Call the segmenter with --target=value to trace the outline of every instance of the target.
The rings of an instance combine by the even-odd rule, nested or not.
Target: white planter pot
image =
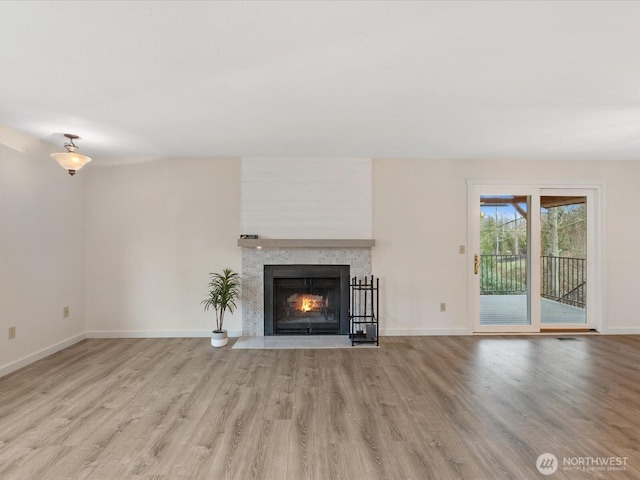
[[[225,330],[220,331],[222,332],[212,332],[211,341],[211,345],[214,347],[222,347],[228,344],[228,340],[227,331]]]

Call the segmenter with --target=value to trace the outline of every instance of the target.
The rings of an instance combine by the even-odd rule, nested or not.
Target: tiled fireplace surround
[[[242,297],[242,335],[253,336],[264,336],[264,265],[318,264],[323,265],[350,265],[350,276],[359,278],[370,276],[372,271],[371,258],[371,248],[287,248],[262,249],[248,248],[242,248],[242,276],[243,280]]]

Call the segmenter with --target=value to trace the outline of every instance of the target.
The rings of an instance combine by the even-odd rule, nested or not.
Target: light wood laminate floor
[[[640,337],[627,336],[580,336],[565,341],[554,337],[383,337],[380,349],[262,350],[211,349],[208,339],[89,339],[0,379],[0,479],[56,479],[294,479],[437,479],[640,479]],[[625,457],[626,470],[564,470],[563,459]],[[545,451],[554,454],[562,464],[556,473],[545,478],[536,470],[536,458]]]

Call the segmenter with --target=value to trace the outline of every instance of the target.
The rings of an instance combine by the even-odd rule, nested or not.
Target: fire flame
[[[320,295],[295,293],[288,297],[287,302],[289,306],[293,311],[305,313],[319,311],[328,307],[328,301],[322,296]]]
[[[315,301],[307,297],[306,297],[302,299],[300,310],[304,312],[308,312],[312,310],[315,306]]]

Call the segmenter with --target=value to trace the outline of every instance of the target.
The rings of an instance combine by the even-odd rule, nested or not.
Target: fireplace
[[[349,265],[264,265],[264,335],[293,335],[322,334],[347,335],[349,331],[349,285],[350,269]]]

